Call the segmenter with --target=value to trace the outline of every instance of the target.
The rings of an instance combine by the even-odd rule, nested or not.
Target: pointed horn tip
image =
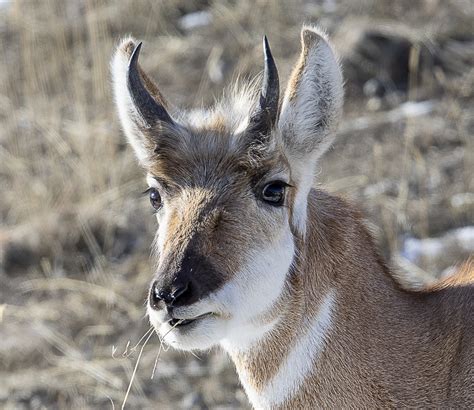
[[[267,36],[265,34],[263,37],[263,45],[264,53],[267,55],[270,50],[270,48]]]
[[[129,67],[137,63],[140,52],[142,46],[142,42],[140,41],[135,47],[130,57],[129,62]]]

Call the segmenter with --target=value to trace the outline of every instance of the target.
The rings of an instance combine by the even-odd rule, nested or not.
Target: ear
[[[128,140],[132,146],[140,163],[146,166],[155,149],[157,136],[165,125],[172,126],[174,123],[167,111],[168,105],[155,84],[143,71],[138,64],[138,56],[142,45],[132,38],[128,38],[123,40],[117,48],[111,63],[111,68],[115,100],[122,126]]]
[[[291,167],[292,178],[295,182],[296,188],[293,207],[292,222],[297,232],[304,236],[306,227],[307,205],[308,194],[313,184],[316,162],[331,144],[335,128],[341,115],[343,100],[343,82],[341,70],[335,54],[324,33],[317,28],[305,26],[302,30],[301,37],[302,48],[299,59],[290,77],[282,104],[278,126]]]
[[[309,157],[314,160],[318,158],[325,152],[332,142],[332,134],[336,126],[342,110],[343,98],[343,82],[340,66],[326,35],[320,30],[314,27],[304,26],[301,35],[302,48],[299,59],[291,74],[282,104],[279,126],[286,147],[290,155],[299,159]]]

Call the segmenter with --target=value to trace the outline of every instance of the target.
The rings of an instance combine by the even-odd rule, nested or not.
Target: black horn
[[[262,134],[267,134],[275,124],[278,115],[279,101],[279,80],[278,71],[275,62],[271,53],[270,47],[266,35],[263,39],[264,59],[264,71],[263,82],[258,106],[256,111],[251,117],[249,125],[251,129],[256,130]]]
[[[135,48],[130,58],[128,69],[128,88],[134,103],[137,109],[149,127],[153,125],[158,121],[170,123],[174,122],[164,107],[158,102],[150,94],[143,83],[138,64],[138,58],[142,44],[140,41]]]

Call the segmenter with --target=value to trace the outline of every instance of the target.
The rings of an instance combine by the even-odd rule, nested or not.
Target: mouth
[[[190,319],[182,319],[174,318],[169,320],[168,323],[171,327],[175,328],[184,327],[211,315],[213,313],[209,312],[207,313],[206,313]]]

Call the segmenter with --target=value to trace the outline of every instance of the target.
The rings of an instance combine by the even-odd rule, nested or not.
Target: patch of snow
[[[410,237],[406,238],[403,243],[401,254],[412,263],[416,263],[423,259],[432,259],[442,258],[444,252],[446,252],[450,249],[457,248],[464,252],[470,253],[474,251],[474,226],[467,226],[446,232],[443,236],[436,238],[432,238],[418,239]]]
[[[450,201],[452,206],[456,208],[462,208],[460,207],[471,205],[474,201],[474,193],[468,192],[464,193],[460,193],[453,195]]]
[[[212,16],[210,12],[206,11],[197,11],[199,12],[194,12],[186,14],[179,19],[178,23],[180,27],[184,30],[188,31],[192,30],[196,28],[203,27],[209,25],[212,21]]]
[[[454,236],[460,247],[467,252],[474,252],[474,226],[469,226],[461,228],[454,230]]]
[[[439,239],[433,239],[431,238],[425,239],[407,238],[403,245],[402,255],[412,263],[416,263],[420,258],[425,257],[436,258],[443,250],[443,241]]]

